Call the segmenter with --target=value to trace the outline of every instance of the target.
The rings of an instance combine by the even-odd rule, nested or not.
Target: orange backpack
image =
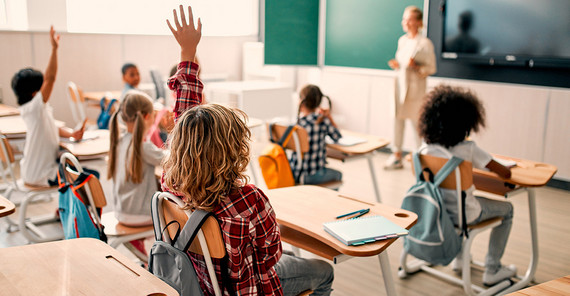
[[[262,174],[268,189],[272,189],[276,188],[294,186],[295,183],[288,159],[284,149],[290,139],[293,132],[297,129],[297,125],[290,125],[277,143],[271,138],[272,143],[265,147],[258,159]],[[274,131],[272,123],[269,127],[270,133]]]

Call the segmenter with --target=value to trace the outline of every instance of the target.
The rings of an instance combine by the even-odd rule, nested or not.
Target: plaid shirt
[[[228,256],[228,274],[232,280],[231,284],[236,295],[282,295],[281,285],[273,266],[277,263],[282,254],[280,234],[272,207],[263,192],[253,185],[248,184],[231,193],[223,202],[214,209],[213,213],[220,225]],[[176,91],[177,97],[174,109],[176,121],[186,110],[202,103],[202,96],[203,84],[197,77],[198,65],[194,63],[181,62],[175,75],[168,80],[169,89]],[[188,253],[196,270],[202,289],[206,295],[215,295],[212,287],[203,257],[196,254]],[[218,280],[222,284],[221,275],[220,260],[212,258]],[[163,183],[162,190],[170,191]],[[224,295],[229,295],[228,291],[224,291]]]
[[[298,119],[298,124],[307,131],[309,140],[309,151],[303,155],[303,161],[302,168],[299,170],[297,166],[297,153],[293,151],[290,161],[290,165],[296,182],[299,182],[302,174],[314,175],[319,170],[325,167],[326,161],[326,145],[325,138],[328,134],[335,142],[342,137],[338,129],[334,127],[328,118],[324,118],[318,125],[317,120],[321,115],[317,113],[313,113]]]
[[[279,279],[273,266],[278,262],[282,253],[279,227],[276,221],[275,214],[267,198],[262,191],[252,184],[248,184],[231,193],[222,203],[215,208],[213,212],[219,222],[229,259],[228,266],[232,286],[237,295],[283,295]],[[207,271],[203,256],[189,253],[199,278],[201,286],[206,295],[215,295]],[[219,284],[222,283],[220,267],[220,260],[212,258]],[[223,295],[229,295],[226,290]]]
[[[175,121],[187,110],[202,103],[203,93],[202,95],[203,88],[203,84],[197,77],[197,73],[199,68],[198,64],[185,61],[178,64],[178,69],[175,75],[168,80],[168,85],[171,90],[176,91],[176,102],[173,110],[175,115]]]

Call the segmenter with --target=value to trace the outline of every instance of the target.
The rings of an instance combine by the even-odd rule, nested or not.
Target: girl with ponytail
[[[154,172],[155,166],[160,165],[164,155],[164,151],[156,147],[153,143],[144,141],[144,136],[154,121],[154,112],[151,98],[143,92],[132,90],[126,93],[118,109],[112,116],[110,122],[110,145],[107,177],[113,181],[114,210],[116,218],[119,222],[128,226],[137,226],[152,225],[152,219],[149,211],[152,196],[158,189],[157,183]],[[139,240],[130,242],[136,249],[146,255],[143,240]],[[126,246],[137,255],[140,255],[127,244]]]

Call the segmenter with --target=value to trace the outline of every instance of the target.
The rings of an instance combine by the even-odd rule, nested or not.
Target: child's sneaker
[[[403,167],[402,159],[397,159],[393,153],[387,160],[384,165],[384,169],[387,170],[391,170],[402,169]]]
[[[486,286],[490,286],[494,285],[499,282],[510,278],[516,275],[517,268],[513,265],[509,265],[508,267],[506,266],[501,266],[498,271],[492,274],[486,270],[483,274],[483,284]]]

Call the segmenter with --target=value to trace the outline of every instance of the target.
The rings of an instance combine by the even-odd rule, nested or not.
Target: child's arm
[[[180,5],[180,21],[179,21],[176,10],[173,10],[175,24],[176,28],[173,28],[169,20],[166,21],[173,35],[180,46],[181,50],[181,61],[178,67],[177,73],[169,79],[168,84],[170,89],[176,92],[176,101],[174,109],[175,121],[186,110],[202,103],[202,96],[203,84],[197,77],[198,65],[192,62],[194,60],[197,46],[201,38],[201,32],[202,24],[199,18],[197,28],[194,27],[192,9],[188,5],[188,23],[182,5]]]
[[[84,121],[81,128],[75,131],[70,128],[66,127],[60,127],[59,130],[59,136],[65,138],[69,138],[73,137],[75,141],[79,141],[82,139],[85,129],[85,127],[87,120],[84,120]]]
[[[40,90],[44,102],[48,102],[56,79],[57,69],[58,65],[57,64],[57,50],[59,45],[60,35],[55,33],[53,26],[51,26],[50,31],[50,38],[52,49],[48,65],[45,71],[44,77],[44,81]]]
[[[494,160],[491,160],[486,166],[486,168],[493,172],[497,173],[500,177],[504,179],[508,179],[511,177],[511,173],[510,168],[508,168],[502,165]]]

